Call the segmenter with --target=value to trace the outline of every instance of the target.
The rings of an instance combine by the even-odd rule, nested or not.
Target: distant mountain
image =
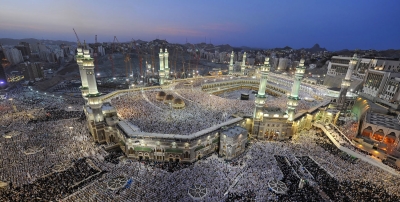
[[[226,45],[219,45],[215,46],[218,50],[220,52],[230,52],[234,49],[228,44],[224,44]]]
[[[288,50],[293,49],[291,47],[287,46],[286,46],[282,48],[274,48],[273,50],[277,51]]]
[[[328,51],[327,50],[326,48],[321,48],[319,44],[318,43],[313,46],[313,47],[306,49],[305,50],[312,53],[324,51]]]
[[[76,45],[76,42],[65,41],[61,40],[40,40],[32,38],[18,39],[4,38],[0,38],[0,44],[4,45],[8,45],[12,46],[17,45],[21,42],[26,42],[32,44],[38,43],[38,42],[46,44],[52,44],[56,45],[60,44],[75,45]]]

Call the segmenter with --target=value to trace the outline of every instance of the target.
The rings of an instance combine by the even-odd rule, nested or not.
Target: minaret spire
[[[83,60],[84,60],[84,55],[82,45],[78,40],[77,52],[76,59],[77,63],[79,67],[79,71],[81,79],[81,82],[82,84],[80,88],[82,93],[82,95],[86,100],[85,96],[89,93],[88,88],[89,85],[88,84],[86,72]]]
[[[94,62],[93,64],[94,59],[90,56],[89,50],[88,50],[85,42],[84,41],[84,45],[85,49],[83,51],[83,57],[84,55],[83,62],[84,70],[88,85],[88,94],[86,95],[86,99],[88,99],[88,104],[93,112],[95,122],[102,122],[104,119],[102,111],[102,101],[98,98],[101,94],[98,92],[96,80],[94,73]]]
[[[244,52],[243,57],[243,58],[241,66],[241,72],[244,76],[244,72],[246,67],[246,52]]]
[[[304,76],[305,70],[306,69],[304,65],[304,59],[301,59],[298,67],[296,67],[295,76],[293,84],[291,93],[289,97],[288,98],[287,106],[288,120],[289,122],[293,121],[295,113],[295,108],[296,108],[298,104],[298,100],[300,100],[299,96],[299,92],[301,81],[302,80]]]
[[[164,55],[164,65],[165,79],[168,79],[170,74],[169,62],[168,60],[169,54],[167,50],[167,48],[165,48]]]
[[[162,48],[160,48],[159,57],[160,65],[159,69],[160,85],[163,85],[164,83],[165,74],[164,65],[164,54]]]
[[[234,52],[233,50],[230,56],[229,72],[230,75],[234,74],[233,73],[233,62],[234,56]]]
[[[346,113],[348,104],[346,101],[346,97],[348,89],[351,83],[351,79],[352,73],[358,61],[358,58],[356,52],[350,60],[348,70],[347,70],[345,78],[342,80],[341,87],[337,104],[337,109],[341,111],[342,113]]]
[[[265,93],[267,82],[268,76],[270,69],[269,58],[266,58],[264,65],[261,69],[261,75],[259,89],[255,99],[255,108],[253,116],[253,132],[252,132],[255,136],[256,137],[263,139],[264,134],[261,133],[263,132],[259,130],[260,124],[262,124],[263,119],[264,115],[264,111],[263,111],[265,103],[266,97],[267,97]]]

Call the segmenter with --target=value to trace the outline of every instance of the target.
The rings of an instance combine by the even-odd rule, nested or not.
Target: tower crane
[[[98,60],[97,62],[98,58],[97,60],[98,55],[98,51],[97,40],[97,35],[95,35],[95,44],[94,46],[95,50],[93,52],[94,59],[94,63],[95,67],[94,70],[95,76],[98,71],[98,66],[97,64]]]
[[[73,30],[76,36],[78,44],[78,46],[81,46],[81,43],[77,34],[74,28],[73,29]]]
[[[183,70],[181,75],[183,79],[184,77],[185,79],[186,74],[185,69],[185,65],[184,67],[185,63],[184,52],[182,49],[182,56],[181,54],[182,58],[182,63],[183,67],[182,71]],[[190,66],[190,58],[189,60],[189,68]],[[189,70],[190,72],[190,69]]]
[[[114,55],[115,45],[116,47],[116,43],[117,41],[119,45],[119,42],[116,36],[115,35],[113,41],[112,46],[112,50],[110,55],[109,53],[109,58],[111,62],[112,68],[112,76],[115,77],[115,73],[114,62],[113,57],[114,57],[113,53]]]
[[[128,65],[130,62],[130,56],[128,50],[125,54],[125,52],[123,49],[123,54],[125,58],[124,57],[125,67],[125,71],[126,69],[125,73],[127,74],[125,74],[127,79],[129,78],[128,71]]]
[[[151,50],[151,60],[152,64],[151,62],[152,69],[152,73],[154,76],[155,61],[155,56],[154,49],[155,47],[154,46],[150,46]]]
[[[177,57],[178,49],[176,45],[175,48],[172,62],[173,62],[174,67],[174,71],[175,75],[174,77],[176,77],[176,65]]]
[[[140,73],[139,71],[140,76],[139,74],[139,79],[141,78],[143,74],[142,73],[142,61],[143,59],[141,53],[140,55],[140,51],[136,43],[137,42],[132,39],[134,45],[138,56],[139,61],[139,65]]]
[[[198,71],[198,64],[200,57],[199,59],[200,55],[201,54],[197,54],[197,51],[194,45],[195,44],[191,44],[193,48],[194,52],[195,62],[196,60],[195,73],[199,72]],[[193,75],[194,77],[194,74]]]

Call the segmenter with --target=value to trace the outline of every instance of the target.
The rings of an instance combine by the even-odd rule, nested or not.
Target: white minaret
[[[95,122],[102,122],[104,119],[102,111],[102,101],[98,98],[101,94],[98,92],[96,80],[94,72],[94,62],[93,64],[94,59],[90,57],[90,53],[85,44],[84,46],[83,55],[83,59],[82,59],[86,77],[88,84],[88,95],[87,93],[86,97],[88,100],[87,104],[88,104],[93,112]]]
[[[162,50],[162,48],[160,48],[159,58],[160,64],[159,74],[160,80],[160,85],[163,85],[164,83],[165,74],[164,67],[164,54]]]
[[[358,61],[357,54],[354,54],[351,60],[350,60],[348,69],[345,77],[343,81],[342,79],[341,88],[337,104],[337,109],[343,112],[347,111],[347,107],[348,103],[346,103],[346,96],[348,89],[351,84],[351,76],[354,69]]]
[[[263,110],[266,98],[266,94],[265,93],[267,82],[268,76],[270,69],[269,58],[266,58],[264,65],[261,69],[261,75],[259,89],[255,99],[255,110],[253,116],[252,134],[260,139],[264,139],[264,133],[263,135],[261,130],[260,132],[260,124],[261,126],[263,120],[264,114]]]
[[[241,72],[244,76],[244,72],[246,67],[246,52],[244,52],[243,57],[243,58],[241,66]]]
[[[268,76],[270,69],[269,59],[268,56],[265,60],[264,65],[261,69],[261,75],[259,89],[257,95],[256,94],[255,105],[256,105],[255,110],[253,116],[253,118],[258,119],[262,119],[263,114],[262,109],[265,103],[266,98],[266,94],[265,93],[268,77]]]
[[[169,79],[170,73],[169,63],[168,58],[169,54],[167,50],[167,48],[165,48],[164,57],[164,66],[165,78],[168,79]]]
[[[298,100],[300,100],[299,96],[299,92],[301,81],[303,78],[305,72],[304,59],[301,59],[298,67],[296,67],[295,76],[292,88],[292,91],[288,99],[287,105],[288,121],[293,121],[295,113],[295,110],[298,104]]]
[[[83,61],[83,65],[86,75],[89,90],[88,94],[91,95],[95,95],[99,94],[98,89],[97,91],[96,77],[95,79],[94,69],[93,58],[91,58],[89,50],[85,48],[83,51],[84,55]]]
[[[234,52],[233,50],[230,56],[229,72],[230,76],[231,75],[233,74],[233,66],[234,68],[233,62],[234,56]]]
[[[77,51],[76,60],[79,67],[79,69],[82,85],[80,88],[82,93],[82,95],[85,99],[85,97],[88,93],[88,83],[86,75],[86,72],[83,65],[83,60],[84,56],[83,54],[83,50],[78,41],[79,46],[78,44]]]

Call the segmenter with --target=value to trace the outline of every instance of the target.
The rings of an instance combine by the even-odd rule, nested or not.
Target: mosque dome
[[[169,94],[165,96],[164,99],[164,103],[167,104],[171,103],[171,105],[174,99],[173,95]]]
[[[179,98],[175,98],[177,99],[174,99],[173,103],[176,104],[181,104],[185,102],[181,99]]]
[[[181,109],[185,107],[185,103],[181,98],[177,98],[173,100],[173,105],[172,107],[176,109]]]
[[[160,101],[164,100],[164,98],[166,95],[166,93],[162,91],[161,91],[157,93],[156,98],[159,102]]]
[[[173,95],[169,94],[165,96],[165,100],[173,100],[174,99]]]

